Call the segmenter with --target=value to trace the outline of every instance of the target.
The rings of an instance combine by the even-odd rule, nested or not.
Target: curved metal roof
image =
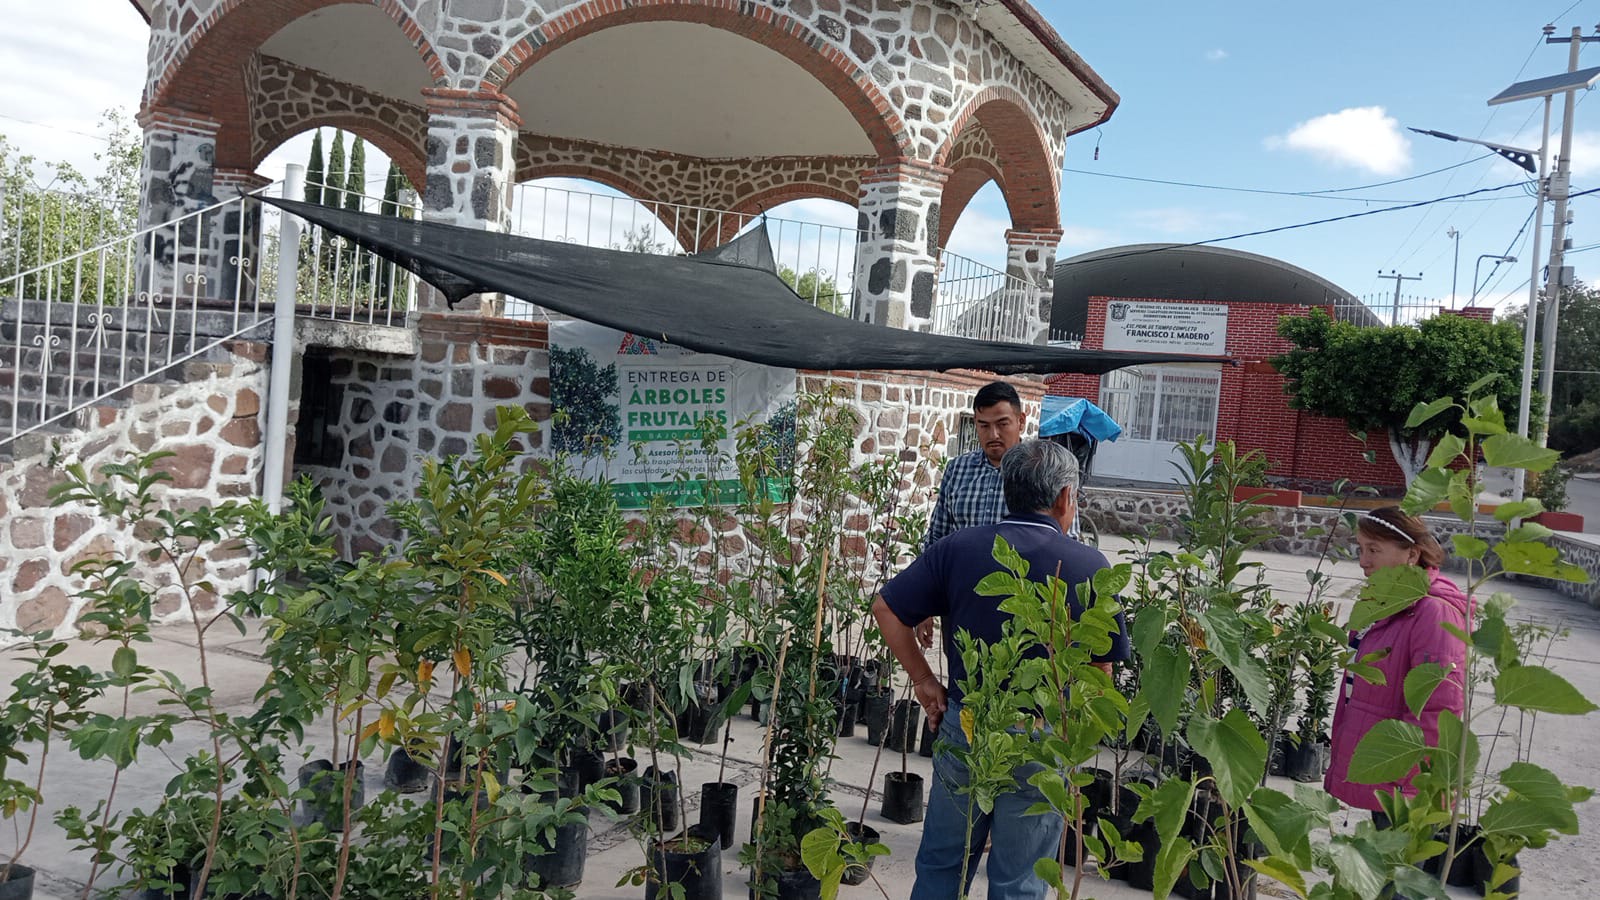
[[[1347,306],[1354,302],[1354,295],[1324,278],[1282,261],[1252,253],[1219,247],[1155,243],[1119,246],[1085,253],[1056,263],[1051,323],[1051,334],[1083,335],[1086,327],[1089,298],[1099,296],[1145,299],[1277,303],[1281,304]]]

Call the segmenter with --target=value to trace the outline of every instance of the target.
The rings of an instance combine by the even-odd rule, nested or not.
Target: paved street
[[[1590,802],[1580,810],[1584,833],[1525,855],[1524,897],[1534,900],[1563,900],[1600,895],[1600,804]],[[1600,612],[1547,591],[1510,583],[1502,586],[1518,597],[1517,616],[1567,627],[1572,635],[1555,649],[1550,663],[1591,697],[1600,697]],[[1535,761],[1552,768],[1570,782],[1600,786],[1600,756],[1593,749],[1600,736],[1600,713],[1580,720],[1540,717]],[[614,886],[623,873],[641,863],[644,854],[622,825],[595,813],[587,873],[579,897],[638,900],[643,888]],[[247,710],[264,671],[255,637],[220,642],[209,662],[225,708]],[[898,755],[885,754],[872,778],[875,750],[859,736],[841,739],[832,771],[838,805],[852,818],[857,815],[869,784],[881,784],[882,772],[899,765]],[[79,895],[87,869],[81,854],[71,852],[57,828],[45,825],[26,859],[41,870],[40,896],[52,899]],[[868,805],[867,823],[881,832],[893,855],[877,861],[878,878],[890,900],[908,897],[919,827],[892,824],[879,816],[876,794]],[[52,808],[71,803],[87,805],[98,799],[107,770],[79,762],[69,753],[55,754],[45,790]],[[755,724],[742,716],[735,728],[728,779],[742,785],[740,833],[748,833],[750,787],[759,777],[760,736]],[[124,778],[118,806],[152,805],[175,770],[174,764],[154,754]],[[1286,602],[1304,597],[1307,559],[1271,554],[1255,554],[1265,566],[1265,576]],[[188,678],[194,670],[192,631],[170,627],[158,633],[155,648],[166,664]],[[715,779],[718,760],[713,747],[686,760],[682,781],[692,786]],[[1116,900],[1147,895],[1120,882],[1104,882],[1093,876],[1086,878],[1083,895]],[[744,875],[731,850],[724,862],[724,896],[730,899],[746,895]],[[1360,573],[1351,562],[1333,565],[1337,593],[1346,593],[1359,583]],[[165,756],[178,761],[200,736],[186,732]],[[860,888],[846,888],[844,896],[866,898],[877,895],[870,882]],[[930,761],[912,754],[910,770],[929,776]],[[378,790],[382,766],[368,765],[369,790]],[[0,662],[0,674],[9,682],[17,667],[10,659]],[[1112,537],[1105,548],[1112,554],[1129,543]],[[74,649],[75,656],[89,657],[88,645]],[[1497,723],[1481,722],[1479,732],[1492,730]],[[983,896],[982,875],[975,896]],[[1269,884],[1269,894],[1282,889]]]

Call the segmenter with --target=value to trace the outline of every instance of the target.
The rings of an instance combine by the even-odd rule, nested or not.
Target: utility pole
[[[1448,228],[1446,234],[1454,243],[1454,254],[1452,276],[1451,309],[1455,309],[1457,304],[1457,287],[1459,268],[1459,244],[1460,232],[1452,226]]]
[[[1405,276],[1393,270],[1388,274],[1384,274],[1381,270],[1377,273],[1379,278],[1391,278],[1395,280],[1395,290],[1391,321],[1391,325],[1397,325],[1400,305],[1402,282],[1408,280],[1420,280],[1423,274],[1419,272],[1419,276]]]
[[[1546,445],[1551,410],[1560,295],[1573,281],[1564,266],[1564,256],[1568,243],[1565,233],[1568,222],[1568,202],[1570,191],[1570,160],[1574,127],[1575,91],[1567,91],[1564,98],[1562,135],[1555,170],[1549,181],[1548,195],[1554,202],[1554,209],[1542,335],[1543,356],[1540,381],[1543,415],[1536,437],[1541,446]],[[1554,36],[1555,26],[1547,25],[1544,30],[1546,44],[1569,43],[1569,73],[1577,71],[1582,43],[1600,41],[1600,35],[1583,37],[1581,28],[1573,27],[1569,37],[1559,38]]]

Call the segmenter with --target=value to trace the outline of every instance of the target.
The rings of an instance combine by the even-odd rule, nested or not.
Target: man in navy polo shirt
[[[1007,450],[999,468],[1007,507],[1013,511],[998,524],[960,529],[929,547],[923,555],[883,587],[872,609],[886,643],[911,678],[916,698],[944,743],[960,749],[968,745],[960,726],[960,681],[967,677],[954,637],[963,630],[982,642],[999,641],[1008,614],[998,611],[999,598],[978,595],[976,585],[1000,567],[991,556],[997,534],[1030,563],[1030,577],[1041,581],[1057,573],[1068,584],[1074,617],[1081,613],[1075,590],[1109,564],[1101,553],[1065,535],[1075,515],[1078,463],[1070,451],[1050,441],[1026,440]],[[966,766],[947,750],[937,753],[911,900],[951,900],[965,893],[959,879],[965,858],[969,890],[986,841],[992,839],[987,872],[992,900],[1035,900],[1044,896],[1048,886],[1032,872],[1035,860],[1057,856],[1063,823],[1057,814],[1029,815],[1025,812],[1045,797],[1026,780],[1039,769],[1036,764],[1016,770],[1016,791],[997,798],[991,816],[974,809],[970,844],[967,835],[968,802],[960,793],[969,780]],[[923,654],[913,629],[931,617],[939,617],[949,681],[940,685]],[[1109,672],[1111,663],[1129,659],[1129,643],[1121,614],[1111,650],[1095,660]]]

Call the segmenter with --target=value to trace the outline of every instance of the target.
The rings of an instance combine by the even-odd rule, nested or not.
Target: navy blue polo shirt
[[[940,617],[947,665],[947,689],[950,700],[960,700],[959,682],[967,677],[954,636],[964,630],[980,641],[991,643],[1001,639],[1003,624],[1011,615],[997,610],[1001,598],[978,595],[975,588],[984,577],[1001,569],[992,557],[995,535],[1003,537],[1030,565],[1028,578],[1042,584],[1057,573],[1068,585],[1073,617],[1082,614],[1076,588],[1110,565],[1101,552],[1064,535],[1055,519],[1042,513],[1012,514],[997,524],[960,529],[932,545],[908,567],[883,586],[879,595],[902,623],[912,628],[929,617]],[[1117,613],[1118,632],[1108,653],[1094,658],[1098,662],[1127,661],[1130,651],[1124,617]],[[1039,646],[1036,655],[1044,656],[1045,650]]]

